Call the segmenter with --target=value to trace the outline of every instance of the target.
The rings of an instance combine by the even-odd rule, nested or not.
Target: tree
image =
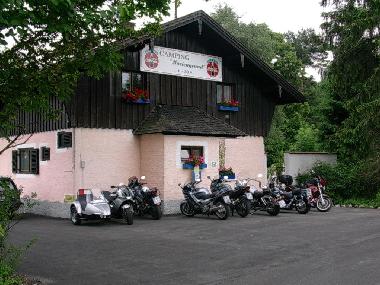
[[[330,46],[335,56],[327,74],[329,97],[327,102],[326,117],[330,126],[328,135],[330,148],[337,150],[341,162],[351,164],[355,167],[358,180],[363,178],[363,191],[370,189],[374,194],[378,189],[378,184],[380,180],[380,158],[379,154],[380,148],[380,85],[380,6],[378,0],[337,0],[332,2],[324,0],[321,5],[330,6],[330,12],[323,14],[325,21],[322,26],[326,35],[326,41]]]
[[[84,1],[76,0],[49,0],[45,1],[23,0],[17,0],[1,1],[0,31],[0,137],[6,136],[12,128],[16,127],[22,136],[24,126],[15,126],[14,122],[19,110],[26,111],[37,111],[45,113],[49,116],[57,116],[50,108],[49,100],[52,96],[64,100],[71,97],[79,77],[84,74],[95,77],[100,77],[105,73],[119,68],[122,63],[122,56],[121,51],[125,45],[126,41],[137,37],[143,34],[155,34],[159,32],[159,27],[158,23],[162,16],[168,14],[170,0],[141,0],[137,1],[121,0],[113,0],[109,1],[101,0]],[[131,21],[144,16],[152,18],[154,22],[137,31],[132,28]]]
[[[212,17],[235,36],[264,61],[281,74],[288,80],[301,89],[307,98],[312,102],[316,101],[316,95],[319,90],[313,80],[305,76],[305,66],[312,65],[314,59],[318,58],[323,59],[325,55],[322,44],[320,40],[320,36],[311,30],[302,31],[296,34],[292,33],[282,34],[273,32],[266,24],[260,24],[252,23],[246,24],[240,21],[240,17],[236,14],[232,8],[226,5],[219,5],[216,10],[212,15]],[[322,150],[322,146],[320,143],[320,133],[315,122],[319,121],[314,119],[319,112],[315,112],[308,103],[283,106],[278,106],[275,112],[270,132],[265,140],[265,144],[268,160],[268,166],[272,166],[273,171],[282,172],[283,156],[285,151],[294,150],[300,151],[305,150]]]

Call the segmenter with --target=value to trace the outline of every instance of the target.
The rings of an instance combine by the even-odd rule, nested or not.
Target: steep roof
[[[170,135],[171,134],[210,136],[216,136],[231,137],[246,136],[246,134],[238,129],[226,123],[221,120],[201,111],[197,108],[193,107],[171,106],[167,105],[161,105],[155,107],[152,111],[138,127],[132,132],[136,135],[159,133]]]
[[[290,95],[290,98],[284,103],[291,103],[304,102],[305,100],[303,95],[295,86],[290,83],[281,75],[274,70],[266,63],[246,47],[238,40],[211,17],[203,11],[200,10],[184,16],[162,24],[162,30],[166,33],[198,21],[202,21],[202,25],[205,24],[209,26],[213,30],[221,37],[243,55],[251,62],[271,80],[276,84],[281,86],[282,91]],[[127,42],[127,45],[131,45],[149,39],[148,37],[143,37],[136,41]]]

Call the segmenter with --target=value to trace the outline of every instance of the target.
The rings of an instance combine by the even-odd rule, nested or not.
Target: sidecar
[[[83,219],[85,220],[110,219],[111,215],[110,207],[106,199],[102,195],[97,199],[95,199],[93,194],[90,189],[80,189],[77,194],[77,198],[70,206],[70,216],[71,220],[74,225],[80,225]]]

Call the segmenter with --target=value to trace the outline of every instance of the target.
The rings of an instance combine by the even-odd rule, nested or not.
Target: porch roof
[[[246,136],[246,134],[240,130],[226,123],[221,120],[206,113],[194,107],[173,106],[165,105],[160,105],[155,107],[152,111],[146,118],[133,132],[136,135],[159,133],[171,135],[191,135],[208,136],[231,137]]]

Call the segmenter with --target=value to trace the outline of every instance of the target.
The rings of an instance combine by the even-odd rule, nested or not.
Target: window
[[[38,174],[39,172],[39,149],[27,148],[23,149],[20,149],[12,151],[12,172],[14,173],[33,174]]]
[[[41,147],[41,161],[45,161],[50,160],[50,148],[48,147]]]
[[[143,77],[142,73],[136,72],[122,72],[122,92],[132,90],[135,88],[143,89]]]
[[[60,148],[67,148],[72,147],[72,132],[58,132],[57,137],[58,135],[57,142],[57,147]]]
[[[217,84],[217,102],[218,104],[224,102],[230,102],[234,99],[234,86],[230,84]]]
[[[196,157],[204,156],[203,155],[203,146],[181,146],[181,162],[183,163],[187,161],[191,156]]]

